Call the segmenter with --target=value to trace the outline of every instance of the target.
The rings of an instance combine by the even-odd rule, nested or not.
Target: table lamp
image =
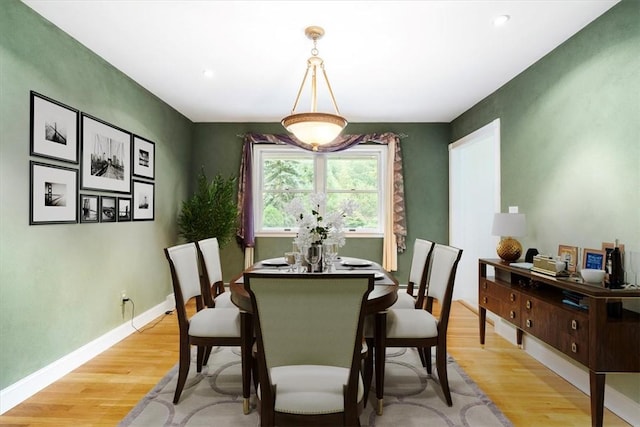
[[[495,213],[493,222],[492,235],[499,236],[503,236],[496,248],[498,256],[503,260],[509,262],[513,262],[519,259],[522,253],[522,246],[519,241],[512,237],[525,236],[526,230],[525,215],[512,213]]]

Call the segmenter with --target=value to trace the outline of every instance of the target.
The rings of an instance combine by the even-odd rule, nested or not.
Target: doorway
[[[453,300],[463,300],[475,307],[478,303],[478,258],[495,258],[495,248],[499,238],[491,235],[493,217],[495,212],[500,212],[501,205],[500,194],[500,119],[496,120],[449,145],[449,243],[464,250],[458,266]]]

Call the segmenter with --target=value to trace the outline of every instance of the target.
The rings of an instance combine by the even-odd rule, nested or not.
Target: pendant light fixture
[[[299,140],[312,146],[313,151],[318,151],[318,146],[329,143],[336,139],[347,124],[347,120],[340,115],[324,66],[324,62],[318,55],[317,42],[324,34],[324,29],[317,26],[310,26],[305,29],[306,36],[313,41],[312,56],[308,59],[305,73],[290,115],[282,119],[282,125]],[[324,78],[336,114],[317,112],[317,80],[319,70]],[[311,71],[311,111],[300,113],[295,112],[310,71]]]

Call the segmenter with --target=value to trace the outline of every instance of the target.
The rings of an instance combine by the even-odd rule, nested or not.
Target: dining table
[[[365,315],[374,316],[374,355],[383,355],[385,350],[384,341],[386,334],[386,310],[397,300],[398,282],[396,278],[379,264],[369,260],[351,257],[338,257],[331,270],[304,274],[319,275],[343,274],[351,272],[358,273],[364,273],[371,272],[374,276],[374,289],[369,295],[363,308]],[[276,273],[280,274],[294,271],[286,262],[284,257],[263,260],[257,262],[230,281],[231,301],[242,311],[251,314],[252,308],[250,297],[244,286],[244,272]],[[243,323],[242,332],[242,357],[250,361],[254,335],[253,323],[250,314]],[[384,357],[375,357],[376,396],[378,401],[377,413],[381,413],[384,372]],[[250,364],[246,363],[248,372],[242,374],[248,390],[251,379]],[[249,408],[244,408],[246,413]]]

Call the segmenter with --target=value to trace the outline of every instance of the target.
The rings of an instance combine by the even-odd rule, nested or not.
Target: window
[[[306,200],[306,196],[315,192],[324,192],[327,196],[327,210],[334,208],[344,199],[354,200],[358,205],[357,213],[346,219],[346,224],[349,235],[371,236],[383,234],[384,216],[384,184],[387,147],[378,145],[359,145],[344,151],[332,153],[313,153],[293,147],[277,145],[254,145],[253,167],[254,191],[254,222],[257,235],[281,235],[295,231],[295,219],[285,213],[285,206],[296,197]]]

